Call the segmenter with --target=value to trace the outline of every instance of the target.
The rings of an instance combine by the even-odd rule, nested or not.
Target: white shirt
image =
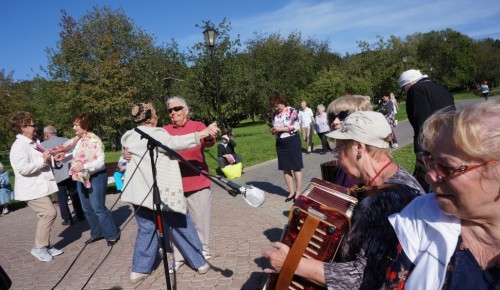
[[[311,109],[307,107],[303,110],[299,110],[299,114],[298,112],[300,124],[302,127],[309,126],[312,124],[313,117],[313,113]]]

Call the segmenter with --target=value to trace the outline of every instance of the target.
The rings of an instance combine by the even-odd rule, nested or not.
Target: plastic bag
[[[221,170],[226,177],[227,178],[229,179],[236,178],[240,177],[242,173],[242,162],[234,164],[225,166],[226,167],[221,168]]]

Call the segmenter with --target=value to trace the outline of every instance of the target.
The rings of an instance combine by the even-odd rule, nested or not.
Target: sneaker
[[[177,272],[181,266],[182,266],[186,263],[184,261],[180,261],[176,262],[174,261],[173,265],[170,267],[169,268],[169,273],[172,274],[175,272]]]
[[[212,258],[212,256],[205,251],[203,249],[202,253],[206,261],[207,260],[208,260]]]
[[[9,213],[10,212],[8,208],[6,207],[4,207],[2,213],[2,215],[5,215]]]
[[[203,275],[207,273],[210,269],[211,268],[210,264],[206,263],[204,263],[206,264],[197,269],[199,275]]]
[[[54,247],[51,247],[47,248],[48,252],[52,257],[60,255],[64,253],[63,251]]]
[[[31,254],[41,261],[52,261],[53,259],[52,255],[49,253],[47,248],[45,247],[40,248],[36,248],[34,245],[31,251]]]
[[[398,148],[399,146],[397,143],[395,144],[394,145],[393,143],[392,148]]]
[[[130,277],[130,282],[133,284],[137,283],[141,281],[150,275],[146,273],[131,272]]]

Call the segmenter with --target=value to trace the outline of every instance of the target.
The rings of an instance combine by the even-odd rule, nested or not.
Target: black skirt
[[[278,170],[299,170],[303,168],[303,164],[301,144],[301,140],[298,133],[293,135],[285,138],[276,138],[276,147],[278,159]]]

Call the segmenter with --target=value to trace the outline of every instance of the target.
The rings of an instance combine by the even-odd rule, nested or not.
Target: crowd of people
[[[409,121],[414,131],[415,170],[412,174],[394,162],[389,149],[398,147],[395,131],[398,106],[393,93],[383,92],[378,112],[374,111],[370,97],[358,95],[346,95],[337,98],[327,106],[319,103],[316,116],[303,100],[298,110],[289,105],[283,93],[276,91],[269,96],[269,104],[274,110],[268,131],[275,137],[278,170],[282,171],[287,190],[285,202],[296,201],[302,191],[303,154],[314,151],[313,134],[317,133],[321,142],[320,154],[333,153],[324,160],[335,159],[340,168],[333,182],[354,192],[360,189],[365,191],[351,217],[351,228],[342,240],[334,260],[323,261],[302,257],[302,253],[292,253],[289,246],[277,241],[262,252],[268,263],[265,273],[280,273],[289,255],[300,255],[293,274],[327,289],[491,289],[500,286],[500,168],[499,161],[500,100],[488,100],[456,110],[452,95],[444,88],[416,70],[412,69],[402,73],[397,82],[407,95],[406,109]],[[215,122],[209,125],[189,119],[190,110],[186,100],[180,97],[172,97],[165,102],[170,123],[160,128],[157,110],[151,102],[133,104],[130,115],[137,128],[178,153],[185,161],[179,160],[160,147],[154,157],[156,171],[151,170],[152,158],[148,153],[148,141],[134,129],[127,131],[120,140],[123,150],[117,172],[117,190],[122,191],[121,201],[131,204],[137,226],[130,276],[130,283],[138,283],[150,275],[159,256],[158,220],[152,193],[156,185],[159,193],[162,221],[166,228],[173,254],[173,263],[168,271],[173,274],[185,265],[203,275],[211,269],[211,181],[203,175],[209,174],[204,151],[216,144],[220,130]],[[105,203],[107,175],[104,164],[104,144],[93,131],[94,125],[88,113],[78,114],[72,119],[75,136],[71,138],[58,137],[55,126],[44,126],[42,143],[38,138],[35,118],[30,112],[17,112],[9,120],[16,137],[10,152],[10,161],[15,180],[14,191],[10,185],[8,173],[0,163],[0,202],[3,216],[9,212],[7,205],[13,198],[26,202],[38,219],[31,255],[42,261],[50,261],[64,252],[52,246],[49,233],[58,213],[49,195],[56,193],[63,225],[70,226],[75,222],[68,205],[70,200],[77,219],[88,223],[90,234],[85,245],[105,239],[108,246],[114,246],[120,239],[120,231]],[[218,145],[218,161],[220,169],[243,160],[235,151],[236,142],[228,132],[223,132]],[[302,152],[302,140],[307,146]]]

